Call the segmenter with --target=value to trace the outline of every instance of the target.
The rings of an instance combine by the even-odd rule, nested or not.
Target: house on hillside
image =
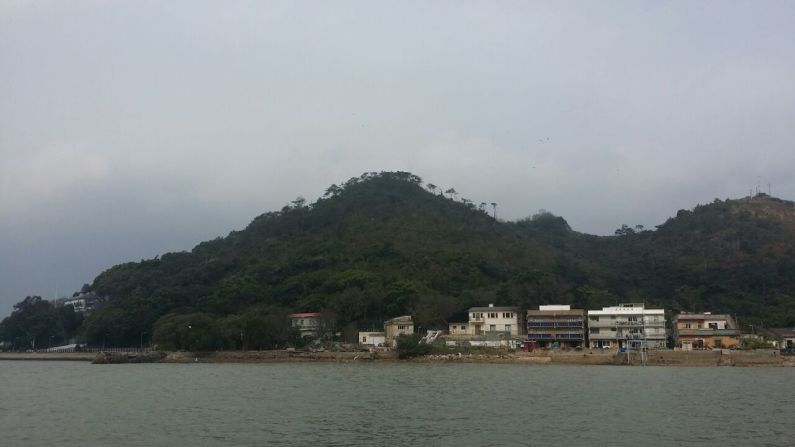
[[[666,347],[666,333],[664,309],[646,309],[644,304],[638,303],[624,303],[617,306],[605,307],[600,310],[588,310],[588,336],[590,348],[626,348],[637,349],[642,348],[661,349]]]
[[[408,316],[401,316],[390,319],[384,323],[385,343],[389,346],[395,346],[397,337],[401,335],[412,335],[414,331],[413,317],[406,315]]]
[[[740,332],[730,315],[724,314],[714,314],[707,312],[694,314],[683,312],[673,317],[672,324],[674,343],[675,347],[685,350],[704,349],[717,349],[730,348],[740,344]]]
[[[532,342],[539,348],[571,348],[584,347],[586,338],[585,321],[585,311],[581,309],[573,309],[568,305],[541,305],[538,310],[527,310],[527,341]]]
[[[82,293],[76,294],[70,298],[63,299],[62,304],[65,306],[71,306],[76,313],[80,313],[88,315],[99,306],[102,300],[94,293],[89,292],[87,293]]]
[[[321,336],[321,313],[317,312],[309,312],[305,313],[297,313],[289,314],[288,316],[291,320],[291,326],[300,332],[301,337],[318,338]]]

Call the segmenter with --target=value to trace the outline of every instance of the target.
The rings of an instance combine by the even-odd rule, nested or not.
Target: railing
[[[697,328],[680,328],[676,330],[679,335],[699,335],[708,336],[713,335],[718,336],[720,335],[725,336],[739,336],[739,330],[735,329],[719,329]]]
[[[145,347],[141,348],[137,347],[91,347],[69,348],[58,349],[56,346],[52,348],[46,348],[33,350],[29,349],[16,349],[7,352],[45,353],[87,353],[110,352],[117,352],[121,353],[132,352],[152,352],[155,350],[150,347]]]
[[[570,321],[550,322],[528,321],[527,326],[530,327],[583,327],[583,321]]]
[[[584,334],[538,334],[532,333],[534,334],[527,334],[527,339],[530,340],[584,340]]]

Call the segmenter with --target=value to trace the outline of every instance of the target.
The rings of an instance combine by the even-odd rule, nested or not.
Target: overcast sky
[[[0,1],[0,317],[25,295],[69,294],[113,264],[191,248],[197,243],[243,227],[256,215],[279,208],[300,194],[313,201],[327,186],[368,171],[407,170],[476,201],[498,202],[501,218],[514,219],[546,209],[564,217],[578,231],[608,235],[623,223],[655,226],[681,209],[720,198],[745,196],[759,182],[779,197],[795,199],[795,2],[590,2],[420,2],[55,1]]]

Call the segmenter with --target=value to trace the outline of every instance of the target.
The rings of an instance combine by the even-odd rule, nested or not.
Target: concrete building
[[[517,336],[524,335],[525,329],[524,314],[520,313],[518,307],[495,307],[492,303],[487,307],[474,307],[469,309],[469,322],[466,330],[469,335],[478,335],[499,333],[503,333],[512,336]]]
[[[358,340],[359,344],[363,345],[367,345],[377,347],[382,346],[386,346],[386,339],[385,332],[361,331],[358,334]]]
[[[401,335],[412,335],[414,332],[413,320],[411,316],[400,316],[388,320],[384,323],[385,343],[389,346],[395,346],[397,337]]]
[[[468,335],[469,333],[468,331],[469,327],[468,323],[464,322],[457,322],[455,323],[450,323],[448,327],[448,333],[451,335]]]
[[[588,331],[589,347],[594,348],[629,348],[636,349],[644,346],[651,349],[660,349],[666,347],[666,333],[664,309],[646,309],[644,305],[639,303],[628,303],[610,307],[605,307],[601,310],[588,310]]]
[[[683,313],[673,317],[672,323],[674,343],[676,347],[684,350],[705,349],[715,349],[730,348],[740,344],[739,331],[730,315],[722,314],[714,314],[707,312],[696,314]]]
[[[536,347],[543,348],[568,348],[585,347],[586,334],[585,325],[585,311],[581,309],[573,309],[568,305],[541,305],[538,310],[527,310],[527,340],[535,343]]]
[[[775,345],[780,349],[795,349],[795,328],[773,328],[766,330],[773,336]]]
[[[89,292],[87,293],[79,293],[70,298],[60,299],[55,302],[57,303],[61,303],[65,306],[71,306],[76,313],[81,313],[89,316],[93,310],[95,310],[102,300],[94,293]]]
[[[292,327],[298,329],[302,337],[319,338],[321,330],[321,313],[313,312],[307,313],[297,313],[289,314],[288,316],[291,320]]]

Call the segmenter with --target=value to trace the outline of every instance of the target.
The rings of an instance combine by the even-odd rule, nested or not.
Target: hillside
[[[275,345],[292,337],[284,315],[290,311],[323,311],[338,331],[351,335],[356,329],[378,327],[385,318],[411,313],[422,328],[445,326],[446,322],[464,318],[467,307],[489,303],[527,307],[548,303],[566,303],[587,309],[627,301],[639,301],[673,310],[708,310],[731,313],[752,324],[795,325],[795,208],[791,203],[763,195],[739,200],[718,201],[680,212],[653,231],[621,230],[616,237],[599,237],[573,232],[563,218],[544,213],[516,222],[500,222],[468,201],[456,200],[422,184],[418,177],[400,172],[364,175],[328,189],[324,197],[309,205],[300,198],[281,210],[256,217],[246,229],[200,244],[189,252],[169,253],[155,259],[118,265],[100,274],[89,288],[110,300],[83,323],[82,331],[89,342],[128,345],[152,337],[177,347],[210,348]]]

